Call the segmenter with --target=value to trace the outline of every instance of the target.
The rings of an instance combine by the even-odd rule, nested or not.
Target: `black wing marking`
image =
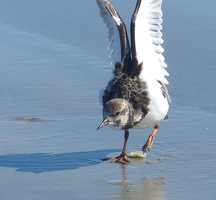
[[[162,3],[162,0],[138,0],[131,20],[131,44],[132,58],[135,63],[136,61],[138,65],[143,63],[143,68],[140,74],[140,79],[144,80],[149,77],[168,85],[168,82],[165,77],[169,75],[165,69],[167,66],[165,62],[164,63],[164,58],[162,54],[164,50],[161,45],[163,42],[161,28],[162,30],[162,11],[161,7]]]
[[[121,63],[126,57],[130,57],[130,46],[128,37],[125,24],[118,13],[108,0],[96,0],[98,5],[100,9],[101,15],[109,30],[109,35],[108,39],[110,42],[109,49],[112,49],[111,56],[115,65],[117,62]]]

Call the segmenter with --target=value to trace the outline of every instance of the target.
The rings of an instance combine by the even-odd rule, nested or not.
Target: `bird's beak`
[[[97,130],[98,130],[109,124],[109,119],[107,118],[105,118],[98,127]]]

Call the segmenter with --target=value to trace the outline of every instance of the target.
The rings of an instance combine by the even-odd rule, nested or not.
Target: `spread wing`
[[[165,77],[169,75],[165,69],[167,66],[164,60],[165,60],[162,54],[164,50],[161,45],[163,42],[161,30],[162,28],[162,12],[161,8],[162,0],[138,0],[131,20],[131,48],[133,60],[137,61],[138,64],[143,63],[143,68],[140,77],[143,81],[144,80],[150,77],[153,78],[162,84],[163,88],[167,89],[164,84],[169,84]]]
[[[130,55],[130,47],[126,29],[126,27],[120,16],[113,6],[112,6],[108,0],[96,0],[97,3],[100,9],[100,14],[108,29],[109,36],[108,39],[109,43],[108,49],[112,51],[111,52],[110,56],[112,59],[112,63],[116,64],[118,62],[122,63],[122,60],[127,56],[125,55]]]

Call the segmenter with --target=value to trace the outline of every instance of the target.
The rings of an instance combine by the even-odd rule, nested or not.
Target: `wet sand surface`
[[[118,155],[121,151],[123,140],[123,133],[106,128],[99,131],[95,130],[102,119],[101,106],[98,100],[98,94],[100,89],[105,86],[110,77],[112,68],[106,49],[107,44],[105,40],[107,32],[101,19],[95,2],[83,0],[78,1],[58,0],[34,1],[21,0],[19,1],[1,1],[0,6],[0,106],[1,110],[0,121],[1,130],[0,145],[0,199],[14,200],[63,199],[91,199],[106,200],[120,199],[173,200],[188,199],[192,200],[203,199],[215,199],[216,195],[216,164],[215,147],[216,135],[214,130],[216,117],[214,65],[216,60],[214,53],[215,13],[213,9],[215,2],[210,0],[204,3],[198,1],[164,2],[163,6],[164,14],[164,41],[165,55],[170,75],[168,88],[173,101],[170,106],[169,120],[161,124],[161,129],[157,136],[153,147],[145,159],[131,159],[130,164],[125,165],[101,161],[106,157]],[[131,130],[127,152],[140,151],[152,129]],[[135,2],[129,0],[127,8],[121,10],[122,2],[117,0],[116,6],[128,23]]]

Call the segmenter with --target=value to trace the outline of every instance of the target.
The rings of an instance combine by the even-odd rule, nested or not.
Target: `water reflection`
[[[115,186],[119,186],[120,188],[120,192],[117,199],[132,200],[130,199],[137,200],[164,200],[166,196],[165,193],[166,193],[165,189],[166,183],[165,177],[153,177],[155,178],[144,177],[139,181],[132,181],[128,180],[127,175],[127,165],[121,165],[122,175],[122,181],[113,183]]]

